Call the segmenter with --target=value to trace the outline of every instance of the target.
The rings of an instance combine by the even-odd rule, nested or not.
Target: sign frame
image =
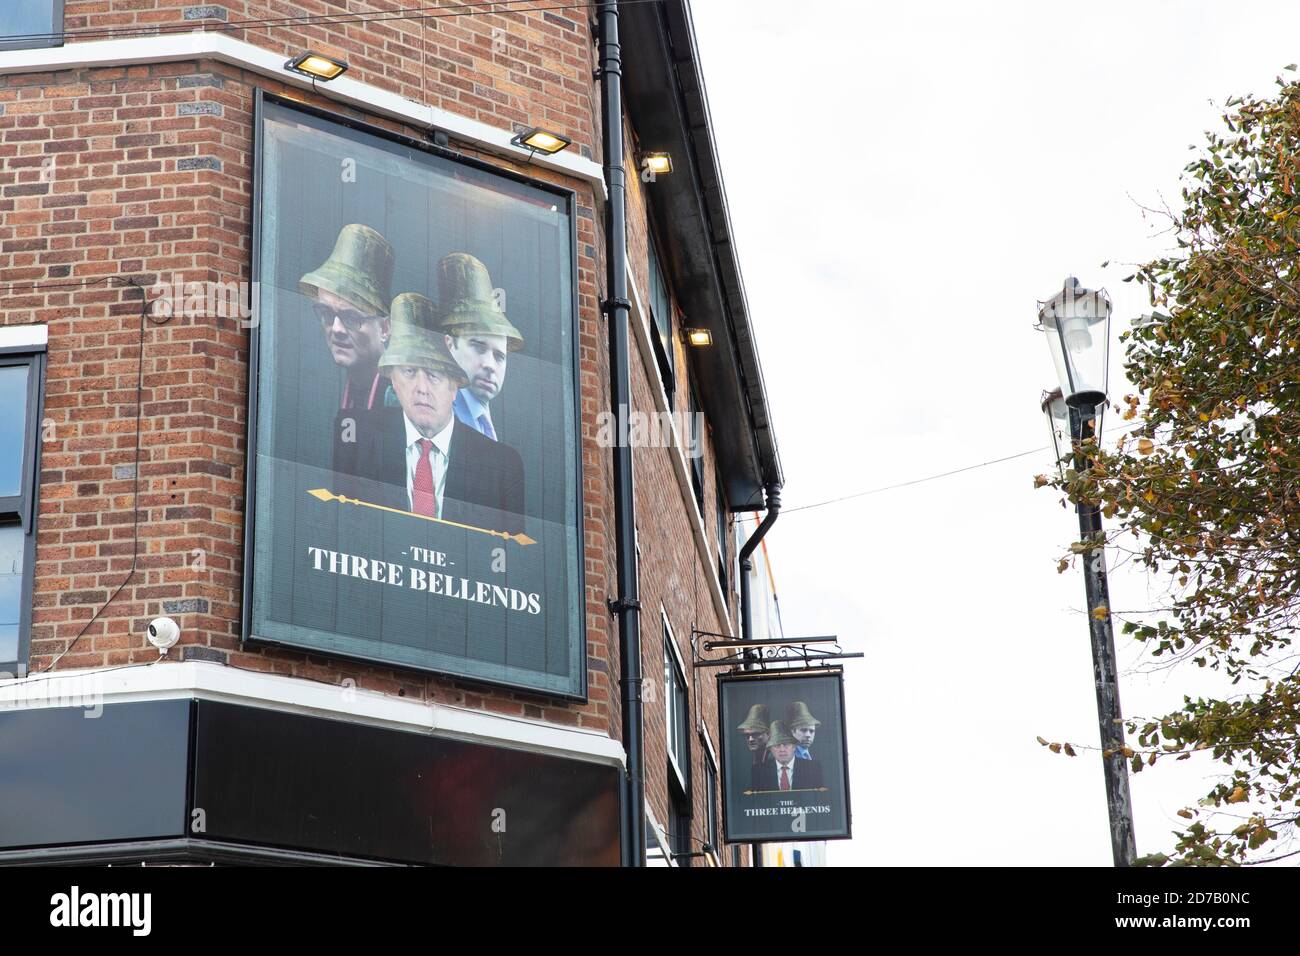
[[[847,718],[845,704],[843,669],[838,667],[813,667],[749,672],[739,671],[719,674],[717,678],[718,729],[721,749],[719,779],[721,790],[722,829],[721,838],[724,844],[751,844],[817,842],[852,839],[852,806],[847,743]],[[733,746],[734,729],[729,733],[724,705],[725,685],[753,682],[777,683],[798,678],[832,679],[836,681],[839,704],[839,724],[844,802],[844,826],[842,832],[804,836],[793,832],[768,835],[754,834],[735,835],[732,831],[733,820],[729,810],[729,770],[731,762],[728,758]]]
[[[263,236],[261,206],[266,189],[263,178],[266,105],[292,110],[315,119],[554,194],[566,203],[570,211],[568,234],[573,393],[575,431],[573,461],[575,479],[572,510],[577,548],[572,585],[581,597],[575,628],[569,635],[570,645],[579,647],[574,693],[372,656],[359,655],[256,636],[252,632],[254,585],[257,457],[261,322],[249,329],[245,467],[240,649],[248,644],[280,647],[307,655],[354,662],[400,671],[412,671],[487,686],[528,692],[553,699],[585,703],[588,699],[585,543],[580,337],[581,325],[577,224],[579,205],[577,190],[493,164],[472,156],[260,88],[254,90],[251,212],[250,277],[252,289],[260,289]]]

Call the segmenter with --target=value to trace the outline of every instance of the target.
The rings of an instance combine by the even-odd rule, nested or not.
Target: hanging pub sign
[[[575,697],[585,696],[576,373],[576,290],[574,194],[259,94],[255,189],[254,272],[245,574],[245,635],[249,639]]]
[[[724,805],[724,837],[727,842],[791,842],[848,838],[851,834],[842,676],[839,671],[817,674],[804,671],[792,673],[736,674],[719,677]]]

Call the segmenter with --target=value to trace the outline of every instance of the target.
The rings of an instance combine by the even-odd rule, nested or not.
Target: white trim
[[[704,519],[694,495],[691,477],[684,450],[685,446],[678,431],[675,416],[670,413],[667,417],[671,427],[672,448],[667,449],[691,525],[697,551],[705,568],[705,577],[715,610],[727,636],[734,637],[731,618],[717,573],[716,556],[710,547],[704,525]],[[644,308],[634,277],[629,269],[627,278],[631,305],[629,322],[634,332],[644,371],[649,378],[657,412],[671,412],[667,402],[667,395],[650,339],[648,311]]]
[[[197,30],[193,32],[70,43],[60,47],[13,50],[0,53],[0,75],[100,67],[123,66],[202,59],[220,61],[308,91],[314,87],[310,79],[284,69],[285,55],[220,33]],[[316,83],[315,91],[328,98],[423,129],[431,127],[446,131],[452,138],[474,144],[481,149],[528,164],[531,150],[511,145],[513,130],[496,127],[440,108],[418,102],[343,75],[335,81]],[[551,155],[533,154],[530,164],[586,180],[604,196],[603,167],[575,153],[566,151]]]
[[[676,643],[675,636],[665,607],[661,601],[660,608],[661,618],[671,640],[664,642],[670,647],[677,666],[679,675],[682,680],[683,686],[686,686],[687,680],[686,676],[688,671],[681,653]]]
[[[665,658],[671,656],[671,660],[665,660],[665,664],[674,668],[675,675],[674,684],[679,681],[687,700],[683,702],[687,712],[680,715],[683,722],[688,719],[690,698],[689,687],[686,677],[686,669],[665,609],[661,603],[660,607],[661,621],[661,636],[665,649]],[[676,775],[683,792],[688,792],[689,770],[689,759],[685,768],[680,764],[674,751],[673,726],[672,714],[676,712],[675,687],[668,686],[666,673],[663,691],[666,734],[666,751],[670,766]],[[689,727],[687,727],[685,744],[687,751],[684,757],[689,758]]]
[[[44,324],[0,326],[0,349],[33,348],[43,348],[47,346],[48,340],[48,327]]]
[[[645,814],[649,833],[653,835],[658,846],[661,856],[657,857],[651,854],[647,847],[647,865],[652,866],[662,866],[673,867],[681,865],[673,859],[670,841],[666,829],[659,824],[650,805],[646,801],[645,806]]]
[[[710,736],[707,727],[700,725],[699,732],[703,739],[708,753],[710,757],[716,774],[720,774],[720,765],[717,754]]]
[[[71,670],[0,681],[0,710],[69,706],[85,708],[91,717],[101,705],[131,701],[192,698],[233,703],[415,732],[620,767],[625,765],[622,744],[602,733],[480,711],[408,699],[364,689],[198,661],[162,662],[117,668]]]

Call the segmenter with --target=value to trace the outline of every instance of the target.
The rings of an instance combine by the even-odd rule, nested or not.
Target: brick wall
[[[578,197],[579,358],[589,700],[582,704],[277,648],[239,648],[248,334],[235,319],[178,317],[144,324],[143,365],[138,362],[141,322],[141,286],[178,276],[186,281],[247,281],[250,271],[252,107],[255,86],[277,91],[277,84],[216,61],[187,62],[0,76],[0,279],[6,292],[0,323],[47,323],[49,346],[30,668],[100,667],[154,659],[143,633],[149,619],[167,613],[183,625],[180,657],[370,688],[389,693],[619,733],[617,635],[604,602],[615,593],[612,453],[597,445],[597,413],[609,407],[608,338],[599,308],[604,282],[601,200],[587,183],[529,167],[527,173],[574,188]],[[286,28],[234,34],[285,54],[325,42],[350,61],[354,78],[499,126],[544,125],[572,136],[584,155],[598,154],[600,137],[591,75],[593,52],[586,22],[549,12],[528,15]],[[669,822],[660,607],[668,615],[691,681],[694,849],[704,838],[708,803],[702,790],[704,750],[694,731],[704,727],[718,746],[714,672],[690,673],[691,630],[723,631],[707,589],[712,563],[701,561],[691,538],[693,503],[681,494],[667,448],[635,450],[644,672],[660,687],[646,707],[647,800],[661,824]],[[225,2],[216,20],[185,21],[188,3],[132,0],[66,0],[66,27],[71,31],[337,12],[333,4]],[[633,174],[629,178],[629,235],[635,276],[645,290],[646,191]],[[634,405],[653,412],[655,384],[634,345],[632,364]],[[715,536],[713,446],[706,442],[705,534]],[[296,98],[411,135],[420,134],[297,90]],[[136,453],[136,384],[142,370],[138,513],[132,511]],[[688,357],[676,342],[678,369],[688,368]]]

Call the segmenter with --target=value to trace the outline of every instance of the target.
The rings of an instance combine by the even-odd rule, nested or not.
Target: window
[[[0,6],[0,50],[60,46],[63,42],[63,0],[5,0]]]
[[[727,547],[728,507],[721,473],[715,473],[716,493],[716,537],[718,552],[718,576],[724,597],[729,593]]]
[[[690,756],[689,751],[689,706],[684,666],[676,646],[666,615],[661,615],[664,646],[664,689],[668,760],[668,785],[670,807],[669,834],[671,850],[678,865],[690,866],[691,840],[691,809],[689,781]]]
[[[689,443],[692,484],[696,502],[702,519],[705,513],[704,504],[704,483],[703,422],[699,402],[693,384],[689,390]]]
[[[692,841],[691,836],[691,816],[688,802],[684,795],[670,787],[670,827],[669,836],[672,855],[678,866],[687,867],[691,866]]]
[[[689,724],[688,701],[684,668],[681,663],[666,615],[663,619],[664,661],[664,691],[666,715],[668,754],[671,767],[682,790],[686,790],[688,784],[689,754]]]
[[[711,753],[706,753],[704,761],[704,783],[706,791],[705,796],[707,808],[707,823],[706,840],[716,854],[721,855],[721,849],[718,836],[717,770]]]
[[[11,674],[25,675],[30,641],[32,579],[35,553],[35,532],[37,477],[39,465],[39,429],[44,363],[44,354],[0,348],[0,671]]]
[[[661,269],[652,236],[648,241],[649,303],[651,308],[654,350],[670,408],[675,390],[675,356],[673,340],[673,325],[669,287]]]

